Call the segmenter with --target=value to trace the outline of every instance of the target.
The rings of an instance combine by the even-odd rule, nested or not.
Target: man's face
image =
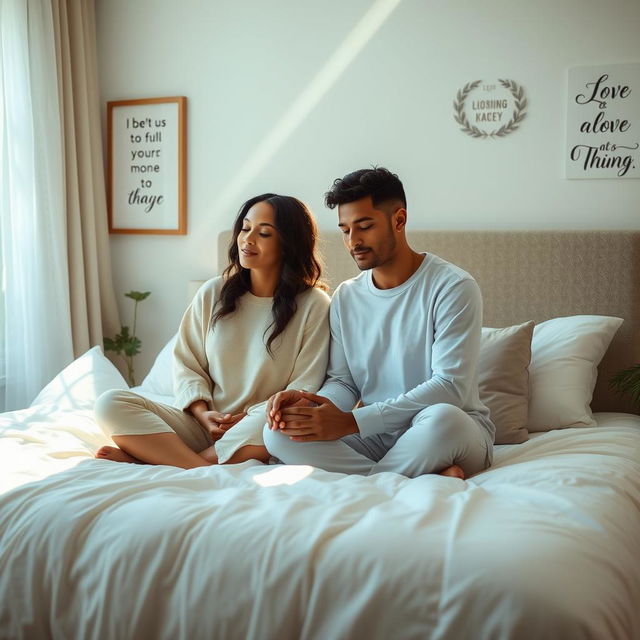
[[[389,262],[395,257],[397,241],[393,226],[395,215],[373,208],[371,196],[338,206],[339,227],[343,234],[343,241],[361,271],[381,266]]]

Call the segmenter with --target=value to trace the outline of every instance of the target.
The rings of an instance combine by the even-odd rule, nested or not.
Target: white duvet
[[[640,417],[621,414],[597,414],[599,427],[553,431],[519,445],[497,447],[494,467],[468,481],[432,476],[410,479],[390,473],[366,478],[330,473],[304,466],[266,466],[256,463],[189,470],[113,463],[92,459],[93,450],[107,441],[94,424],[91,412],[55,413],[39,407],[0,416],[0,638],[117,639],[178,638],[449,639],[549,638],[640,639]]]

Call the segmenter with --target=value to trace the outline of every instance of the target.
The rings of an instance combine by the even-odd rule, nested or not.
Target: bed
[[[504,421],[503,439],[513,443],[496,445],[493,467],[465,481],[433,475],[410,479],[390,473],[361,478],[307,467],[251,463],[189,470],[113,463],[91,457],[107,441],[93,420],[92,403],[105,388],[126,388],[126,383],[97,347],[84,354],[48,385],[29,408],[0,416],[0,638],[136,638],[481,639],[638,639],[640,629],[640,416],[607,385],[611,374],[640,360],[640,232],[412,232],[410,244],[455,262],[475,275],[484,294],[486,359],[485,391]],[[327,278],[332,286],[354,273],[337,233],[323,233]],[[156,399],[169,398],[170,342],[138,391]],[[515,359],[517,372],[498,380]]]

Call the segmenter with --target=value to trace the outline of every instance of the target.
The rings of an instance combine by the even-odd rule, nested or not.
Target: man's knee
[[[469,415],[454,405],[443,403],[439,403],[425,408],[414,417],[411,428],[423,432],[427,438],[433,439],[450,441],[465,437],[468,430]]]
[[[467,476],[482,470],[488,465],[488,459],[487,448],[480,428],[468,414],[455,406],[447,404],[437,404],[422,411],[415,417],[410,431],[414,431],[416,440],[414,444],[416,450],[422,447],[425,452],[439,451],[445,465],[452,464],[459,464]],[[447,459],[450,454],[451,460]]]
[[[279,430],[271,430],[268,425],[265,425],[263,429],[263,438],[264,444],[270,455],[286,463],[290,453],[293,442]]]

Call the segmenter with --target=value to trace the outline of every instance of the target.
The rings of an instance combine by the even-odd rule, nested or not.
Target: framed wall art
[[[175,97],[125,100],[108,102],[108,172],[107,183],[109,226],[110,233],[123,234],[166,234],[185,235],[187,230],[186,189],[186,96]]]
[[[640,63],[622,63],[606,65],[573,67],[568,70],[567,126],[565,162],[566,179],[627,179],[640,178]]]

